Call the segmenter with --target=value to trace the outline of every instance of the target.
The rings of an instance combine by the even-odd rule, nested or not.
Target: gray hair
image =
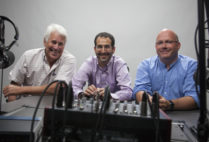
[[[66,30],[63,26],[56,24],[50,24],[47,28],[47,29],[44,36],[44,40],[47,41],[48,41],[49,38],[51,33],[56,31],[61,35],[65,37],[65,43],[67,41],[67,37],[68,35]]]

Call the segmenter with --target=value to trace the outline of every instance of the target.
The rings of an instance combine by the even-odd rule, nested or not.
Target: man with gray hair
[[[4,97],[8,97],[8,101],[16,100],[16,97],[23,94],[27,94],[34,95],[41,94],[46,87],[49,83],[55,80],[63,80],[68,84],[76,70],[76,60],[74,56],[70,53],[65,50],[64,49],[67,39],[67,33],[66,29],[62,26],[57,24],[50,24],[47,28],[44,38],[44,44],[45,48],[32,49],[25,52],[18,61],[12,71],[10,72],[9,77],[11,84],[3,88]],[[57,83],[53,83],[46,93],[50,94],[54,93],[54,89]]]

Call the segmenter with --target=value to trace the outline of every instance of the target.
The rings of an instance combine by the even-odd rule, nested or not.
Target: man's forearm
[[[41,86],[23,86],[22,89],[22,93],[25,94],[33,94],[31,95],[36,94],[42,94],[42,93],[45,89],[47,86],[48,85],[43,85]],[[52,94],[56,91],[55,90],[57,83],[53,83],[46,91],[46,94]],[[59,87],[58,88],[59,90]]]
[[[21,86],[13,85],[9,85],[4,88],[4,93],[5,97],[8,97],[8,101],[10,101],[8,102],[16,100],[16,96],[25,94],[29,94],[34,95],[34,94],[39,95],[41,95],[44,90],[47,86],[48,85],[38,86]],[[56,84],[58,83],[54,83],[46,90],[46,94],[51,94],[55,93]],[[59,89],[58,87],[57,89]]]
[[[188,110],[197,108],[197,105],[195,101],[192,97],[188,96],[184,96],[186,97],[179,98],[174,100],[172,100],[174,104],[174,110]]]
[[[37,86],[21,86],[13,85],[9,85],[7,86],[3,89],[3,90],[4,95],[7,96],[13,96],[25,94],[41,94],[43,92],[47,85]],[[53,94],[55,90],[56,84],[58,83],[54,83],[46,90],[46,94]]]

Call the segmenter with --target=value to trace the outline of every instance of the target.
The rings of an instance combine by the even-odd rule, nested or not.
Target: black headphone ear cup
[[[19,33],[17,28],[13,22],[8,18],[4,16],[0,16],[0,20],[3,19],[1,20],[5,20],[12,24],[13,28],[14,26],[15,33],[14,40],[7,46],[5,46],[7,51],[12,47],[19,38]]]

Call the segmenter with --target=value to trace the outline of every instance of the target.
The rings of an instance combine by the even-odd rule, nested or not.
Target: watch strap
[[[170,104],[170,106],[169,110],[174,110],[174,104],[172,100],[169,100]]]

